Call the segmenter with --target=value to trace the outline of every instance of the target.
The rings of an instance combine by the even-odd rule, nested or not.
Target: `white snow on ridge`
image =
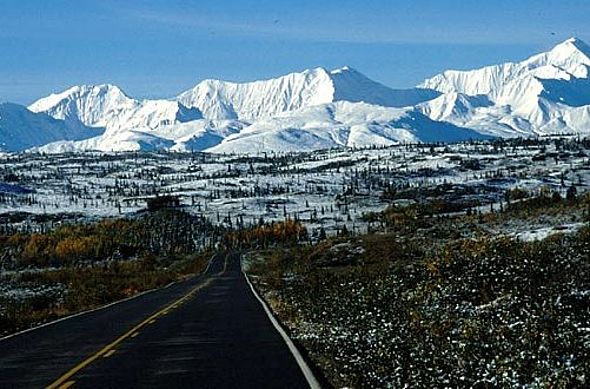
[[[330,102],[334,91],[329,81],[329,75],[324,69],[318,68],[298,73],[294,73],[275,79],[246,83],[242,84],[215,80],[206,80],[178,96],[179,101],[189,107],[198,107],[208,118],[225,119],[238,119],[251,120],[261,117],[273,116],[279,113],[298,109],[304,106],[320,104]]]
[[[587,120],[588,107],[590,103],[590,82],[589,78],[590,58],[590,48],[579,39],[571,38],[556,46],[551,51],[533,56],[523,62],[501,64],[470,71],[447,71],[424,81],[420,87],[438,90],[445,96],[423,104],[419,108],[433,119],[443,120],[501,136],[530,136],[542,134],[590,132],[590,124]],[[467,106],[451,101],[456,94],[462,95],[464,99],[485,98],[491,103],[485,106]]]
[[[29,109],[34,112],[44,112],[57,119],[63,120],[67,123],[75,126],[81,123],[87,126],[104,128],[108,131],[125,130],[141,127],[157,128],[161,126],[201,119],[203,115],[197,109],[185,107],[177,102],[166,100],[149,100],[141,101],[130,98],[119,88],[113,85],[106,84],[95,86],[76,86],[58,94],[54,94],[30,104]]]
[[[395,90],[371,80],[349,66],[331,71],[321,68],[306,70],[300,73],[293,73],[275,79],[245,83],[234,83],[215,80],[205,80],[179,96],[178,100],[186,106],[199,108],[207,118],[218,119],[239,119],[251,121],[275,116],[283,112],[293,111],[316,105],[340,101],[361,102],[390,107],[402,107],[411,106],[438,96],[438,92],[421,89]]]
[[[273,79],[242,83],[206,80],[171,100],[135,100],[113,85],[77,86],[41,99],[30,105],[30,111],[51,116],[57,121],[51,122],[27,115],[31,120],[3,120],[0,141],[7,152],[30,148],[51,152],[86,150],[109,151],[151,149],[210,151],[220,152],[299,151],[342,146],[386,145],[399,142],[447,142],[491,136],[508,137],[571,133],[590,133],[590,48],[579,39],[571,38],[547,52],[535,55],[521,62],[500,64],[470,71],[446,71],[425,81],[415,89],[395,90],[371,80],[356,70],[346,67],[330,71],[320,67]]]
[[[49,153],[57,153],[81,151],[102,151],[107,152],[147,150],[200,151],[204,150],[218,144],[225,138],[241,130],[245,124],[237,121],[210,121],[202,119],[188,122],[161,126],[156,129],[145,127],[108,132],[100,136],[78,141],[63,141],[53,142],[30,150]]]
[[[443,93],[458,92],[470,95],[488,95],[494,100],[505,85],[510,81],[535,72],[536,69],[543,68],[537,76],[546,75],[542,78],[553,78],[561,76],[564,71],[577,78],[587,78],[590,64],[590,48],[583,42],[576,38],[571,38],[554,47],[551,51],[533,56],[520,63],[508,63],[484,67],[476,70],[462,71],[449,70],[424,81],[418,87],[433,89]],[[549,73],[551,69],[555,70],[553,74]]]
[[[406,142],[430,142],[439,139],[455,141],[486,138],[485,136],[474,131],[446,123],[434,121],[412,109],[392,108],[377,106],[364,103],[354,103],[343,101],[305,108],[294,112],[287,112],[272,118],[260,120],[224,140],[219,145],[206,150],[217,153],[249,153],[269,151],[307,151],[337,147],[364,147],[374,145],[391,145]]]
[[[434,121],[410,108],[390,108],[361,103],[341,102],[317,105],[290,112],[285,112],[273,117],[259,120],[251,124],[236,120],[200,120],[160,127],[156,129],[142,128],[106,133],[102,136],[87,140],[75,142],[56,142],[34,149],[45,152],[60,152],[82,150],[114,151],[131,150],[147,150],[162,149],[180,151],[207,151],[217,153],[255,153],[269,151],[291,152],[316,150],[337,147],[364,147],[374,145],[390,145],[406,142],[432,142],[444,139],[450,142],[474,139],[485,139],[486,136],[474,131],[447,123]]]

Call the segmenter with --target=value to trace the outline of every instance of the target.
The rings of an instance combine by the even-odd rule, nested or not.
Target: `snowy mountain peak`
[[[394,90],[370,79],[352,68],[347,66],[330,71],[321,67],[288,74],[278,78],[260,81],[238,83],[215,80],[206,80],[178,96],[177,100],[189,107],[198,107],[208,119],[239,119],[249,121],[275,116],[281,113],[338,101],[363,102],[390,107],[399,107],[410,106],[437,97],[440,93],[420,89]]]
[[[97,85],[79,85],[71,87],[62,92],[52,94],[33,103],[28,109],[38,112],[47,110],[65,100],[70,100],[91,95],[104,97],[108,96],[119,99],[124,98],[128,98],[126,94],[117,86],[110,84],[101,84]]]
[[[333,70],[328,73],[332,74],[351,73],[361,74],[360,72],[353,68],[349,66],[345,65],[345,66]]]
[[[103,84],[95,84],[97,85],[89,84],[85,84],[77,86],[70,88],[70,90],[75,90],[81,93],[87,93],[106,94],[110,94],[125,95],[123,96],[128,97],[122,90],[122,89],[115,85],[108,83]]]
[[[590,48],[585,42],[578,38],[572,37],[557,45],[550,51],[556,54],[570,55],[577,53],[582,54],[588,58],[590,58]]]
[[[502,90],[506,85],[528,77],[547,79],[587,78],[589,74],[590,60],[590,49],[582,40],[575,38],[571,38],[555,46],[551,51],[538,54],[518,63],[511,62],[497,65],[487,66],[476,70],[464,71],[449,70],[424,81],[419,87],[434,89],[444,93],[453,92],[453,91],[470,95],[487,95],[494,101],[504,94]],[[530,79],[525,82],[530,84]]]
[[[491,104],[484,107],[472,107],[462,114],[457,110],[453,110],[449,99],[440,100],[435,104],[429,104],[423,111],[438,119],[444,117],[454,123],[495,133],[504,136],[508,133],[523,135],[587,131],[588,125],[587,118],[590,114],[590,49],[581,39],[571,38],[553,47],[550,51],[535,55],[519,63],[507,63],[489,66],[469,71],[446,71],[423,82],[422,87],[435,89],[445,94],[460,93],[469,96],[484,96]]]
[[[135,100],[126,95],[118,86],[108,84],[100,85],[85,85],[75,86],[64,91],[41,99],[30,105],[29,109],[34,112],[43,112],[57,119],[63,120],[71,127],[75,128],[81,125],[104,128],[109,131],[124,129],[143,128],[156,128],[160,126],[200,119],[202,119],[202,114],[198,109],[185,107],[177,101],[159,100]]]
[[[201,110],[208,119],[235,119],[254,120],[258,118],[272,116],[287,111],[294,110],[307,106],[329,102],[333,93],[333,88],[330,82],[330,75],[324,68],[316,68],[297,73],[291,73],[281,77],[267,80],[239,83],[216,80],[205,80],[178,96],[177,100],[188,107],[195,107]]]
[[[567,72],[576,77],[588,77],[588,66],[590,66],[590,48],[581,40],[577,38],[571,38],[557,45],[552,49],[546,53],[542,53],[532,57],[523,63],[531,67],[551,66]]]

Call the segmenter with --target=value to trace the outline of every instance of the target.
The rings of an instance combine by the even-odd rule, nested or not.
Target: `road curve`
[[[308,388],[309,384],[291,352],[251,291],[240,269],[239,254],[215,255],[206,273],[201,276],[92,312],[77,316],[0,341],[0,388],[74,387],[138,388]]]

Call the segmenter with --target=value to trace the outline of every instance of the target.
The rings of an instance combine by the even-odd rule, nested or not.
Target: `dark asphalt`
[[[100,356],[65,381],[73,387],[128,388],[142,387],[173,388],[305,388],[309,386],[289,349],[264,312],[263,308],[252,293],[241,271],[238,254],[216,255],[206,274],[97,311],[72,318],[7,339],[0,342],[0,388],[37,388],[47,386],[91,356],[167,305],[185,295],[197,285],[206,285],[182,304],[143,327],[132,337],[128,337],[114,347],[114,352]]]

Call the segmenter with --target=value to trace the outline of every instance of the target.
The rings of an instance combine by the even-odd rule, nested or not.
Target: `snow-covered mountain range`
[[[383,145],[404,142],[456,141],[494,136],[511,137],[563,133],[590,133],[590,48],[582,41],[572,38],[543,53],[520,62],[490,66],[470,71],[447,71],[426,80],[415,88],[403,90],[392,89],[369,79],[356,70],[346,67],[330,71],[318,68],[273,79],[245,83],[205,80],[175,98],[166,100],[135,100],[113,85],[77,86],[34,102],[27,108],[11,104],[0,105],[0,148],[11,152],[32,148],[49,152],[88,150],[114,151],[143,149],[198,150],[217,152],[300,151],[341,146]]]
[[[68,140],[75,141],[100,136],[103,130],[82,126],[68,127],[64,121],[56,119],[44,113],[35,113],[20,105],[9,103],[2,103],[0,106],[0,150],[19,151],[61,140]]]
[[[361,102],[388,107],[405,107],[429,100],[439,95],[436,91],[425,89],[394,90],[371,80],[352,68],[345,67],[331,71],[321,68],[295,73],[274,79],[240,84],[215,80],[205,80],[179,96],[177,100],[189,107],[196,107],[202,111],[208,119],[240,119],[248,121],[271,117],[287,111],[294,111],[312,106],[340,101]]]
[[[188,108],[176,101],[164,100],[148,100],[140,101],[130,98],[117,86],[105,84],[96,86],[75,86],[61,93],[51,95],[35,102],[28,107],[32,112],[43,112],[57,119],[63,120],[71,127],[77,127],[81,124],[92,127],[101,127],[111,131],[135,128],[156,128],[161,126],[197,120],[204,117],[197,108]]]
[[[590,48],[579,39],[571,38],[556,46],[548,52],[533,56],[523,62],[502,64],[469,71],[447,71],[423,82],[420,87],[433,89],[443,93],[437,98],[417,107],[434,120],[444,120],[482,132],[503,136],[590,132],[590,81],[589,77],[590,57]]]

